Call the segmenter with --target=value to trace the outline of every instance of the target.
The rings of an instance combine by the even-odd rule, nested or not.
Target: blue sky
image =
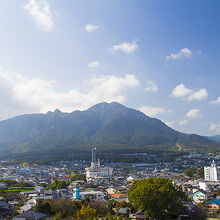
[[[176,1],[116,0],[107,1],[99,0],[77,0],[73,1],[61,0],[20,0],[18,1],[0,1],[0,26],[1,30],[0,41],[0,119],[6,119],[20,114],[52,111],[58,108],[63,111],[68,112],[78,109],[83,110],[97,103],[105,101],[117,101],[129,107],[138,109],[150,116],[163,120],[166,124],[179,131],[204,135],[211,135],[220,134],[220,92],[219,85],[220,77],[219,73],[220,41],[220,1]]]

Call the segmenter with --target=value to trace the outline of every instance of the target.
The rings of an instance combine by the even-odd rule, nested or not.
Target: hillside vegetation
[[[71,113],[64,113],[58,110],[44,114],[32,114],[19,116],[11,119],[5,120],[0,122],[0,152],[4,152],[4,155],[17,154],[17,155],[28,154],[35,156],[45,155],[49,156],[56,155],[84,154],[89,151],[89,146],[93,145],[97,147],[98,151],[107,153],[108,152],[145,152],[150,150],[169,151],[197,151],[201,152],[206,151],[218,151],[220,144],[209,139],[198,135],[181,133],[169,127],[161,121],[155,118],[150,118],[140,111],[128,108],[118,103],[114,102],[112,103],[100,103],[84,111],[74,111]]]

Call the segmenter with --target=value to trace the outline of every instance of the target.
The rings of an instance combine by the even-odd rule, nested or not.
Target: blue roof
[[[216,199],[212,199],[214,200],[207,201],[206,204],[210,204],[213,203],[220,206],[220,200]]]

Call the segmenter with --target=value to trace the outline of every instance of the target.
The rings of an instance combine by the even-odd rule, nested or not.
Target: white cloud
[[[54,23],[52,17],[52,13],[50,8],[50,4],[45,1],[47,0],[29,0],[29,1],[24,7],[24,9],[28,12],[30,16],[32,16],[39,28],[44,31],[50,31],[53,29],[54,25]]]
[[[212,131],[219,133],[220,133],[220,122],[218,123],[211,123],[209,127],[209,130]]]
[[[200,110],[198,109],[191,109],[190,111],[186,113],[186,117],[188,118],[192,118],[190,119],[195,118],[199,118],[202,116],[198,113],[200,113]]]
[[[214,104],[220,104],[220,95],[216,100],[213,100],[209,103]]]
[[[191,57],[193,53],[192,52],[189,48],[183,48],[182,50],[181,48],[178,52],[174,53],[169,54],[171,55],[166,56],[166,60],[174,60],[179,59],[184,57],[189,58]]]
[[[184,84],[180,84],[176,86],[173,90],[171,94],[171,96],[176,97],[174,98],[183,97],[187,96],[187,99],[191,101],[192,100],[203,100],[207,98],[208,97],[208,93],[206,89],[204,88],[201,89],[197,91],[193,91],[193,89],[191,89],[187,88]]]
[[[206,89],[204,88],[203,88],[199,90],[198,91],[191,94],[188,98],[188,100],[202,100],[207,98],[208,97],[208,93]]]
[[[99,29],[99,26],[95,25],[88,24],[86,25],[85,26],[85,30],[89,32],[93,32],[95,30]]]
[[[87,81],[84,89],[75,88],[62,92],[57,91],[56,85],[56,81],[48,81],[38,78],[28,79],[21,75],[14,73],[8,73],[0,70],[0,90],[1,94],[0,115],[0,120],[7,118],[26,113],[40,112],[44,113],[50,110],[59,109],[62,111],[70,112],[77,109],[82,110],[86,109],[92,105],[103,101],[110,102],[114,101],[121,102],[126,101],[126,90],[138,87],[140,84],[138,79],[132,74],[127,74],[122,77],[111,75],[100,76],[94,77]]]
[[[94,61],[88,64],[89,69],[90,68],[98,67],[100,64],[100,62],[98,61]]]
[[[159,114],[162,113],[167,112],[167,110],[161,107],[153,107],[147,106],[143,106],[138,109],[139,110],[145,114],[150,117],[154,117]]]
[[[174,121],[163,121],[166,125],[172,128],[174,127],[175,123]]]
[[[112,46],[111,50],[112,52],[120,50],[123,52],[127,54],[130,54],[135,51],[138,47],[137,43],[136,42],[136,41],[131,42],[133,43],[124,42],[120,44]]]
[[[181,125],[186,125],[188,122],[188,120],[186,119],[182,120],[178,123]]]
[[[157,84],[153,81],[149,80],[145,81],[147,82],[147,86],[144,90],[144,91],[148,91],[157,92],[158,90]]]
[[[171,94],[173,97],[183,97],[188,95],[192,93],[194,91],[188,88],[183,84],[180,84],[174,88]]]

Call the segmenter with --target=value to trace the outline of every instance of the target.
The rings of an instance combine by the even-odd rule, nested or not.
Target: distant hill
[[[213,141],[220,143],[220,135],[216,135],[214,136],[209,136],[205,137]]]
[[[93,106],[87,110],[83,111],[74,111],[71,113],[64,113],[58,110],[44,114],[31,114],[19,116],[6,120],[0,122],[0,153],[11,154],[45,155],[49,156],[54,155],[64,155],[71,154],[71,152],[84,153],[89,150],[89,146],[94,145],[101,152],[145,152],[149,150],[172,151],[190,151],[192,150],[201,152],[208,151],[218,151],[220,144],[209,139],[198,135],[181,133],[169,127],[161,121],[155,118],[150,118],[140,111],[126,107],[118,103],[115,102],[111,103],[101,103]]]

